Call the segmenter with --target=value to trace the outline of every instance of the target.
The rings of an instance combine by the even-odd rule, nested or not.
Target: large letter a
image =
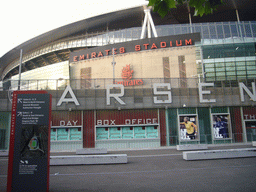
[[[76,106],[77,105],[80,105],[71,87],[70,86],[69,84],[64,91],[60,99],[57,104],[57,106],[59,106],[64,102],[74,102]],[[68,93],[69,92],[71,96],[71,98],[65,98]]]

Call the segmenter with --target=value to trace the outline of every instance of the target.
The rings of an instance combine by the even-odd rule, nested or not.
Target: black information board
[[[49,191],[49,180],[50,136],[51,106],[51,95],[44,91],[14,91],[13,95],[12,104],[11,131],[10,137],[9,158],[8,172],[7,191]]]

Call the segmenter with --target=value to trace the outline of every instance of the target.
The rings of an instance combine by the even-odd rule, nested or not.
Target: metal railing
[[[234,133],[230,138],[222,139],[213,139],[211,134],[204,134],[200,135],[200,139],[193,141],[180,141],[178,137],[179,136],[170,136],[169,139],[169,143],[167,143],[167,146],[173,146],[189,144],[237,144],[242,143],[240,144],[251,143],[252,141],[256,141],[256,135],[252,134],[240,133]],[[130,139],[108,140],[101,140],[95,141],[95,148],[121,149],[134,149],[157,148],[161,147],[161,143],[160,138],[156,138],[158,139]],[[77,149],[82,148],[82,141],[70,141],[54,142],[55,141],[51,142],[51,151],[74,151]]]
[[[213,139],[211,134],[204,134],[200,135],[200,139],[193,141],[180,141],[178,136],[170,136],[168,141],[167,146],[173,146],[189,144],[237,144],[242,143],[240,144],[248,143],[248,144],[254,141],[256,141],[256,134],[248,133],[234,133],[233,132],[232,137],[225,139]],[[157,139],[140,139],[120,140],[116,140],[96,141],[95,143],[95,147],[98,148],[102,148],[102,147],[110,149],[114,149],[143,148],[156,148],[160,147],[160,140],[159,138]],[[83,147],[82,141],[51,141],[51,150],[52,152],[61,151],[76,151],[76,149],[84,148]],[[1,146],[0,150],[6,150],[8,146]],[[4,137],[0,137],[0,143],[4,143]]]
[[[96,89],[106,89],[108,84],[109,85],[114,83],[112,78],[104,79],[76,79],[68,80],[70,79],[54,80],[21,80],[21,90],[64,90],[68,84],[73,90]],[[129,81],[125,81],[122,79],[115,79],[115,84],[123,84],[126,89],[134,89],[153,88],[154,83],[169,83],[171,86],[171,88],[198,88],[198,84],[201,79],[195,78],[182,79],[176,78],[146,78],[144,79],[133,79]],[[245,80],[237,80],[215,81],[214,84],[214,88],[225,88],[229,87],[230,88],[239,87],[239,82],[243,82],[246,86],[251,87],[253,81],[255,84],[256,79],[249,79]],[[4,82],[3,83],[3,90],[9,90],[9,86],[12,90],[16,90],[18,87],[18,80],[9,80]]]
[[[244,143],[249,143],[255,141],[256,141],[256,134],[250,133],[234,133],[228,138],[216,139],[212,137],[212,134],[200,134],[200,138],[199,139],[191,140],[179,140],[181,139],[177,136],[169,136],[169,144],[166,145],[174,146],[178,145],[195,144],[225,144]]]
[[[98,148],[118,149],[123,149],[140,148],[156,148],[160,147],[160,140],[159,138],[157,139],[139,139],[121,140],[123,139],[117,140],[104,140],[96,141],[95,143],[95,147]]]

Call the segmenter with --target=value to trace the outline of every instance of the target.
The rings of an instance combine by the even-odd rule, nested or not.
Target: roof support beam
[[[53,54],[54,52],[54,54],[57,58],[59,62],[62,62],[63,61],[58,54],[54,51]]]
[[[41,57],[46,64],[47,65],[51,64],[50,63],[49,60],[42,56]]]
[[[145,14],[144,23],[143,23],[141,35],[140,39],[141,39],[145,38],[146,34],[146,28],[147,26],[147,30],[148,38],[151,38],[151,29],[152,29],[154,36],[154,37],[158,37],[154,23],[150,13],[150,9],[146,9],[144,10]]]
[[[32,69],[36,68],[37,64],[32,60],[28,61],[31,63],[32,63]]]

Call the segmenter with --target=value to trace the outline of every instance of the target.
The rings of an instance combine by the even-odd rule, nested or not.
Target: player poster
[[[213,129],[214,139],[226,139],[231,138],[230,123],[230,121],[229,114],[215,114],[217,115],[212,115]]]
[[[199,130],[197,120],[197,116],[195,115],[185,115],[183,116],[179,116],[179,120],[180,134],[180,140],[183,141],[197,140],[199,139],[198,132],[199,134]]]

